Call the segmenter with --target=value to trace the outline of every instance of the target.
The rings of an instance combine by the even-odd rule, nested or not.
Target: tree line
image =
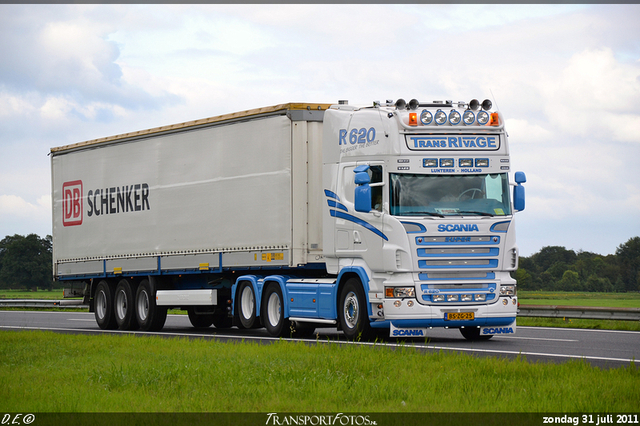
[[[559,246],[547,246],[531,256],[519,258],[519,267],[514,276],[521,290],[579,291],[598,292],[632,292],[640,291],[640,237],[633,237],[617,248],[615,254],[605,256],[585,251],[576,252]],[[0,288],[8,289],[51,290],[54,286],[61,287],[60,283],[54,282],[52,272],[52,237],[48,234],[44,239],[35,234],[25,236],[17,235],[7,236],[0,241]]]
[[[635,292],[640,291],[640,237],[635,236],[617,248],[615,254],[605,256],[585,251],[576,252],[559,246],[547,246],[531,256],[519,258],[519,267],[514,276],[518,283],[519,289],[526,290],[571,291],[602,292]]]

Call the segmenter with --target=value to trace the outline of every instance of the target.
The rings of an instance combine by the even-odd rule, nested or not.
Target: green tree
[[[620,273],[622,281],[624,285],[624,291],[640,291],[640,237],[636,236],[628,240],[626,243],[622,244],[617,248],[616,253],[620,268]]]
[[[53,284],[52,267],[52,239],[50,235],[43,239],[35,234],[31,234],[25,237],[20,235],[6,236],[0,243],[0,286],[4,288],[24,288],[36,291],[38,287],[44,289],[51,289]]]

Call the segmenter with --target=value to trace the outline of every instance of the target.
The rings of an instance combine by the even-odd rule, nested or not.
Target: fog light
[[[394,303],[395,308],[396,307],[400,307],[402,302],[400,300],[396,300]]]
[[[507,306],[506,305],[508,304],[508,300],[507,299],[503,299],[503,305]]]
[[[412,307],[414,304],[415,303],[411,300],[410,299],[407,303],[408,308],[409,307]]]

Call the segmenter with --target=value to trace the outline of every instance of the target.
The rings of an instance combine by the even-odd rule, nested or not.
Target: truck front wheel
[[[105,279],[98,283],[94,299],[95,315],[96,322],[101,329],[108,330],[116,329],[117,325],[114,307],[114,290]]]
[[[358,279],[350,278],[344,286],[340,294],[339,316],[342,329],[347,339],[352,340],[362,339],[363,340],[369,340],[374,334],[369,321],[366,300],[363,288]]]
[[[141,330],[146,331],[158,331],[162,329],[166,320],[167,314],[167,308],[156,304],[155,295],[152,290],[149,281],[145,279],[139,284],[135,298],[135,306],[136,318]]]

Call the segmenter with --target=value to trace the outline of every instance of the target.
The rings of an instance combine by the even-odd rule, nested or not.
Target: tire
[[[464,338],[470,341],[479,341],[492,339],[493,335],[480,335],[480,327],[465,327],[460,329],[461,334]]]
[[[149,281],[146,279],[141,281],[136,292],[135,301],[135,305],[136,319],[142,331],[159,331],[163,328],[167,315],[167,308],[162,306],[157,306],[156,303],[155,294],[152,290]]]
[[[122,279],[118,284],[115,291],[114,308],[115,317],[117,325],[120,330],[136,330],[139,326],[136,318],[135,305],[134,301],[137,288],[135,284],[131,283],[126,279]]]
[[[209,328],[213,324],[214,320],[214,316],[212,313],[202,314],[197,313],[194,307],[191,307],[187,309],[189,319],[193,327],[198,328]]]
[[[114,306],[114,288],[105,280],[103,280],[98,283],[94,298],[94,308],[96,321],[99,327],[104,330],[112,330],[116,329],[118,325],[116,321]]]
[[[261,316],[265,327],[270,335],[276,337],[291,337],[291,322],[286,318],[284,318],[284,300],[280,286],[276,284],[269,285],[264,293],[262,307],[262,312]]]
[[[372,328],[371,328],[368,316],[367,304],[363,288],[359,280],[355,278],[349,278],[340,293],[339,317],[342,329],[347,339],[352,340],[369,340],[375,336]]]
[[[250,282],[244,281],[240,284],[237,292],[238,300],[237,306],[238,308],[238,314],[241,327],[247,329],[253,328],[257,325],[256,302],[256,296],[253,287]]]

